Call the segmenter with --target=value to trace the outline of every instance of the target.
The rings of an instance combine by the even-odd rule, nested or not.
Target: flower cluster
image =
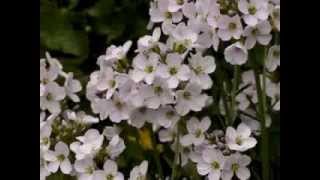
[[[250,179],[250,172],[247,166],[253,160],[245,153],[257,145],[256,137],[260,134],[261,126],[269,127],[271,123],[271,113],[263,114],[266,123],[261,125],[257,108],[259,103],[264,103],[266,107],[263,112],[280,112],[280,82],[274,76],[279,72],[280,62],[280,47],[279,43],[280,27],[280,1],[274,0],[155,0],[150,3],[150,22],[147,28],[153,28],[152,34],[139,37],[133,58],[129,58],[132,41],[127,41],[121,46],[113,45],[107,48],[106,53],[97,58],[98,70],[94,71],[85,87],[85,98],[89,101],[92,112],[88,113],[79,110],[81,103],[78,93],[83,89],[80,82],[73,78],[73,73],[65,73],[60,62],[49,55],[40,61],[40,178],[43,179],[59,170],[64,174],[68,174],[82,180],[121,180],[127,176],[120,172],[116,161],[126,148],[126,143],[121,135],[121,125],[126,124],[138,129],[151,125],[153,133],[157,135],[159,143],[170,146],[176,157],[172,166],[185,166],[190,163],[195,165],[198,176],[206,176],[209,180],[230,179],[235,175],[242,180]],[[134,167],[128,177],[131,180],[146,179],[148,172],[148,162],[144,161],[139,165]],[[104,125],[103,131],[96,129],[94,125],[110,122],[112,126]],[[233,78],[220,78],[229,72],[234,67]],[[217,126],[217,117],[222,118],[223,123]],[[261,102],[259,96],[265,96],[266,102]],[[218,97],[213,95],[212,91],[219,91]],[[208,111],[218,111],[216,116]],[[258,94],[261,89],[266,94]]]

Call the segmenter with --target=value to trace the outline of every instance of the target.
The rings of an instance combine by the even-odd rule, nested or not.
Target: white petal
[[[255,16],[249,15],[244,15],[243,20],[244,18],[245,23],[249,25],[249,26],[253,26],[257,25],[258,21],[258,20]]]
[[[240,135],[241,135],[242,138],[246,138],[250,136],[251,132],[251,130],[246,124],[242,123],[238,125],[237,129],[237,133]]]
[[[250,175],[250,172],[248,168],[244,167],[241,167],[235,172],[237,176],[240,180],[245,180],[249,179]]]
[[[70,159],[65,159],[60,165],[60,167],[61,171],[65,174],[70,174],[71,170],[72,170],[72,166],[69,160]]]
[[[55,162],[50,162],[47,167],[49,171],[54,173],[57,172],[59,167],[60,163],[59,161],[53,161]]]

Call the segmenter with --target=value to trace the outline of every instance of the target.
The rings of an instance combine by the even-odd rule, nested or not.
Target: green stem
[[[175,152],[174,163],[173,161],[172,171],[171,180],[175,180],[177,175],[177,168],[179,163],[180,149],[179,128],[179,121],[176,126],[177,126],[176,141]]]
[[[222,83],[222,87],[223,89],[221,93],[223,102],[223,104],[226,116],[226,123],[224,123],[228,126],[231,125],[231,119],[232,119],[231,115],[228,101],[226,92],[227,92],[226,88],[225,87],[225,83]]]
[[[255,68],[254,73],[256,83],[258,100],[258,111],[257,115],[260,120],[261,124],[261,150],[262,170],[262,174],[263,180],[268,180],[270,179],[269,175],[270,171],[269,156],[269,142],[268,144],[269,139],[268,130],[266,126],[266,102],[265,85],[265,81],[266,81],[265,77],[266,74],[264,66],[264,60],[265,56],[263,56],[262,62],[263,67],[262,86],[261,88],[261,82],[257,68]]]
[[[235,67],[234,65],[234,77],[232,81],[232,86],[231,97],[230,114],[231,114],[230,117],[231,118],[230,121],[230,125],[232,125],[235,120],[236,116],[237,116],[236,99],[237,91],[240,78],[239,79],[240,75],[240,66],[236,65]]]
[[[157,169],[159,176],[160,180],[163,180],[164,178],[163,174],[163,170],[161,164],[160,158],[160,154],[157,148],[156,147],[157,143],[156,142],[156,138],[155,133],[152,133],[152,141],[154,149],[152,154],[154,159],[156,163]],[[149,128],[150,132],[152,132],[152,128],[150,125]]]

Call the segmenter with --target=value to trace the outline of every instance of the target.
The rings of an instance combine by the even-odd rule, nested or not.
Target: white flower
[[[252,49],[255,45],[257,41],[262,45],[268,45],[270,42],[272,38],[272,35],[270,34],[271,30],[271,26],[269,22],[269,21],[265,20],[267,21],[263,21],[259,22],[256,26],[247,26],[245,29],[243,34],[246,38],[245,43],[245,47],[248,49]]]
[[[45,91],[41,97],[40,98],[40,108],[43,110],[47,110],[51,113],[60,113],[61,110],[60,105],[60,101],[64,99],[66,95],[65,89],[54,82],[49,82],[49,83],[45,85]]]
[[[104,108],[109,109],[110,112],[109,117],[112,122],[119,123],[123,120],[125,120],[129,119],[131,111],[132,111],[132,106],[127,102],[121,99],[118,93],[115,93],[110,101],[112,102],[110,103],[108,103],[106,107]]]
[[[104,136],[99,133],[100,132],[95,129],[90,129],[82,136],[76,137],[77,141],[70,144],[70,149],[75,153],[76,157],[78,160],[93,156],[99,151],[102,145],[104,138]]]
[[[155,119],[154,115],[155,115],[154,111],[145,107],[140,107],[136,109],[131,112],[130,117],[128,123],[133,126],[137,128],[142,128],[144,126],[145,122],[151,122],[154,117]]]
[[[183,17],[183,16],[182,12],[169,12],[169,0],[159,0],[161,1],[152,2],[149,11],[150,18],[151,22],[157,23],[164,22],[164,21],[177,23],[181,21]]]
[[[107,155],[108,155],[109,158],[114,159],[118,157],[125,149],[126,146],[125,145],[123,139],[118,135],[114,135],[116,136],[113,136],[105,150]]]
[[[118,46],[112,45],[106,49],[106,54],[99,57],[97,63],[101,66],[112,66],[116,61],[121,60],[127,57],[126,56],[126,55],[130,48],[132,44],[132,41],[128,41],[122,46]]]
[[[108,140],[110,140],[115,136],[120,134],[121,130],[121,128],[115,125],[111,126],[105,126],[104,130],[103,131],[103,135],[105,135]]]
[[[255,26],[259,21],[260,20],[265,20],[268,18],[269,14],[268,9],[268,5],[267,1],[263,0],[240,0],[238,4],[238,7],[240,11],[244,14],[243,18],[246,24],[247,24],[250,26]]]
[[[147,86],[141,90],[145,97],[145,102],[144,102],[147,107],[153,109],[158,109],[160,105],[164,105],[171,104],[174,102],[174,94],[171,89],[169,89],[167,82],[167,81],[161,78],[156,78],[151,86]]]
[[[266,61],[266,68],[271,72],[275,71],[278,66],[280,66],[280,45],[272,45],[274,46],[270,47]]]
[[[270,80],[271,79],[266,79],[266,95],[271,98],[271,103],[274,110],[279,111],[280,109],[280,81],[279,83],[275,83]]]
[[[237,153],[230,155],[232,156],[227,157],[223,171],[222,175],[222,179],[225,180],[231,180],[235,173],[240,180],[248,180],[250,177],[250,171],[246,166],[250,165],[251,159],[249,156],[245,155],[241,155],[241,154],[237,152]]]
[[[175,136],[176,136],[177,128],[177,127],[178,126],[174,125],[172,126],[171,126],[167,129],[161,129],[159,132],[159,138],[160,142],[164,142],[163,143],[167,142],[171,142],[173,141]]]
[[[73,73],[68,73],[65,81],[64,88],[65,86],[66,95],[74,102],[80,102],[80,101],[79,97],[74,93],[76,93],[82,90],[82,88],[80,83],[81,82],[73,78]]]
[[[130,177],[129,180],[137,180],[146,179],[147,172],[148,168],[148,161],[143,161],[140,165],[136,166],[132,169],[130,173]]]
[[[103,68],[100,72],[99,70],[98,79],[98,81],[96,85],[97,90],[101,92],[106,91],[106,96],[105,94],[106,99],[110,99],[111,97],[119,86],[123,84],[126,80],[126,75],[116,74],[111,67],[105,67],[107,68]]]
[[[248,52],[246,48],[239,42],[237,42],[227,47],[224,52],[224,55],[227,62],[233,65],[241,65],[246,63],[248,59]]]
[[[190,81],[193,82],[198,83],[202,88],[203,89],[209,89],[212,85],[212,81],[209,75],[208,74],[215,72],[216,66],[214,57],[210,56],[207,56],[203,57],[200,52],[195,53],[197,54],[191,55],[191,58],[188,59],[189,63],[190,66],[192,70],[191,77]]]
[[[182,54],[186,52],[197,45],[194,43],[196,42],[198,38],[198,34],[192,31],[190,27],[186,26],[184,23],[180,23],[173,29],[171,33],[173,40],[168,40],[170,45],[174,51],[180,53],[178,54]]]
[[[171,88],[175,88],[179,85],[179,81],[187,81],[190,77],[190,70],[188,66],[184,64],[183,63],[183,59],[179,54],[175,53],[171,53],[167,55],[166,61],[166,65],[162,64],[159,68],[157,72],[158,75],[163,78],[167,79],[168,87]]]
[[[273,26],[279,31],[280,31],[280,5],[275,5],[277,6],[271,6],[271,14],[270,12],[272,20],[271,21]]]
[[[236,130],[232,127],[228,127],[226,131],[226,142],[228,146],[231,150],[235,150],[238,151],[243,152],[254,147],[257,143],[256,139],[252,137],[250,137],[251,133],[251,130],[246,124],[242,123],[238,125],[237,130]]]
[[[140,107],[144,105],[144,97],[145,97],[141,90],[147,85],[141,82],[139,83],[135,83],[133,80],[129,79],[120,87],[119,88],[119,95],[122,100],[126,102],[127,102],[135,107]]]
[[[74,166],[74,167],[76,171],[78,174],[78,180],[93,180],[93,174],[95,170],[95,164],[92,158],[84,158],[86,159],[76,160]]]
[[[74,121],[81,124],[89,124],[98,123],[99,121],[99,119],[95,117],[88,115],[83,111],[76,112],[72,111],[65,111],[67,119]]]
[[[236,101],[238,104],[238,108],[243,111],[247,109],[250,105],[250,103],[249,99],[246,94],[241,92],[242,93],[239,93],[236,97]]]
[[[201,94],[201,89],[197,84],[193,83],[188,83],[190,84],[187,84],[184,90],[179,90],[176,92],[177,96],[177,103],[175,107],[175,108],[178,113],[179,114],[183,116],[187,114],[190,111],[197,111],[195,112],[201,111],[202,108],[205,107],[208,96],[205,94]]]
[[[168,8],[169,12],[176,12],[183,8],[184,4],[188,1],[186,0],[169,0],[169,3]]]
[[[221,152],[215,149],[210,149],[205,149],[202,153],[202,161],[200,161],[197,165],[197,170],[199,174],[203,176],[206,175],[207,175],[208,179],[211,180],[219,180],[221,175],[221,172],[224,166],[225,162],[225,158]]]
[[[133,65],[134,69],[131,72],[131,77],[135,82],[139,82],[143,80],[148,84],[152,84],[155,77],[156,70],[157,70],[159,62],[159,55],[155,53],[152,53],[148,54],[148,57],[141,53],[136,56],[133,61]]]
[[[109,115],[110,114],[110,110],[107,108],[105,108],[110,106],[111,102],[105,99],[97,99],[93,101],[91,101],[91,107],[92,111],[96,114],[99,114],[101,120],[105,120]]]
[[[50,54],[48,53],[46,53],[46,59],[40,59],[40,81],[45,84],[52,81],[56,80],[62,70],[62,66],[58,60],[54,58],[51,58]]]
[[[197,146],[203,143],[205,139],[205,133],[209,128],[211,124],[211,119],[210,121],[209,117],[204,117],[200,122],[196,117],[192,117],[188,122],[187,120],[187,129],[189,134],[184,135],[181,140],[181,144],[184,146],[188,146],[192,144],[193,144],[196,146]]]
[[[157,45],[161,35],[161,29],[158,27],[154,29],[152,36],[148,35],[146,35],[142,37],[138,40],[138,48],[137,52],[144,52],[142,51],[148,50],[156,46]]]
[[[116,162],[115,162],[112,160],[108,160],[104,163],[103,170],[98,170],[94,172],[94,175],[93,180],[124,180],[124,177],[122,173],[120,172],[118,172],[118,168]]]
[[[173,127],[177,122],[180,118],[180,117],[177,113],[175,109],[170,106],[165,106],[163,107],[162,107],[157,110],[157,114],[156,117],[154,117],[157,121],[157,123],[161,126],[165,128]]]
[[[48,169],[49,171],[54,173],[58,171],[59,167],[60,167],[61,172],[65,174],[70,174],[71,170],[72,170],[72,166],[69,159],[68,158],[69,154],[69,150],[67,145],[63,142],[59,141],[55,146],[55,151],[50,151],[52,150],[47,151],[44,155],[44,159],[49,162],[48,165]]]
[[[236,15],[232,17],[230,17],[226,15],[223,15],[219,18],[218,23],[218,36],[224,41],[228,41],[232,38],[236,39],[240,39],[241,35],[242,35],[243,29],[240,18],[238,15]]]
[[[51,144],[50,137],[52,130],[51,125],[49,124],[47,124],[41,128],[40,131],[40,150],[45,151],[47,151],[49,148]]]

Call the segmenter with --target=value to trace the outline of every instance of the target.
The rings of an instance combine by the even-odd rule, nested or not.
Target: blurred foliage
[[[120,45],[127,40],[137,40],[139,36],[147,33],[146,27],[149,20],[148,10],[149,8],[149,0],[40,0],[40,57],[44,57],[45,51],[49,51],[52,55],[62,60],[64,67],[67,71],[73,71],[79,77],[87,76],[89,72],[96,68],[95,63],[98,56],[104,53],[106,48],[111,44],[115,44]]]

